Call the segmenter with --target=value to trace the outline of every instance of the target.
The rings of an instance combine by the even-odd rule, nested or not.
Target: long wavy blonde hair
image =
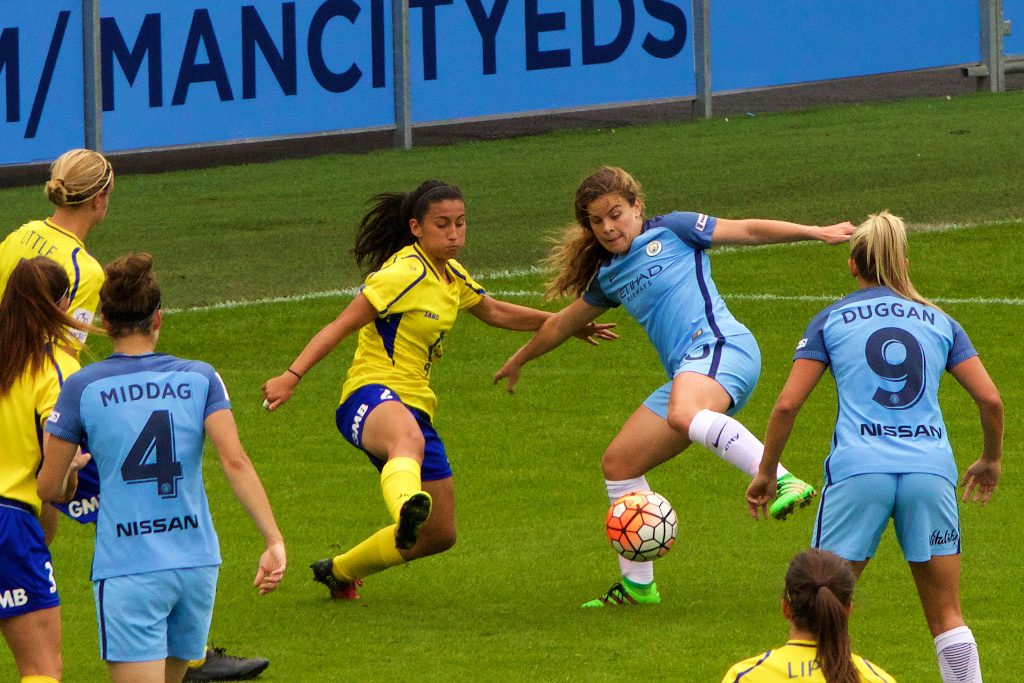
[[[545,294],[549,299],[563,296],[576,297],[583,294],[602,262],[612,256],[599,242],[591,229],[587,207],[594,201],[607,194],[619,194],[634,208],[639,201],[642,210],[644,197],[641,186],[629,173],[619,167],[603,166],[582,181],[576,192],[574,205],[576,221],[554,240],[554,246],[545,261],[547,267],[556,271],[556,276],[545,285]]]

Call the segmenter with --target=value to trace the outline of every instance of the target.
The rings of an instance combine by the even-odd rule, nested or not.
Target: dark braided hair
[[[448,200],[463,200],[459,187],[437,180],[426,180],[413,191],[402,193],[382,193],[370,198],[371,209],[360,222],[353,251],[358,265],[366,272],[376,271],[398,250],[415,242],[416,238],[410,230],[410,219],[422,222],[433,203]]]

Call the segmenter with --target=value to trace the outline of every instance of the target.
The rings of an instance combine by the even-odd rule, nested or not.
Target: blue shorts
[[[673,379],[682,372],[693,372],[707,376],[717,381],[726,391],[732,399],[732,405],[725,413],[732,415],[739,411],[748,401],[756,386],[761,371],[761,359],[759,349],[752,334],[743,334],[724,338],[691,349],[674,371]],[[643,405],[664,419],[668,419],[668,407],[672,384],[671,380],[657,389],[644,401]]]
[[[362,445],[362,428],[368,415],[379,405],[387,401],[401,401],[397,394],[384,385],[370,384],[361,387],[348,396],[336,411],[336,424],[343,437],[351,444],[365,453],[372,464],[380,471],[386,463],[367,452]],[[429,416],[421,410],[406,406],[416,419],[424,439],[424,458],[421,470],[421,481],[434,481],[452,477],[453,473],[447,457],[444,445],[431,423]]]
[[[73,499],[66,504],[54,503],[53,506],[68,517],[81,524],[95,523],[98,517],[99,501],[99,477],[98,468],[94,460],[90,459],[84,468],[78,472],[78,485]]]
[[[925,562],[935,556],[960,554],[959,517],[955,486],[942,476],[923,473],[890,474],[872,473],[854,476],[826,485],[822,491],[811,546],[831,551],[850,561],[864,561],[873,556],[890,518],[894,521],[895,531],[905,559],[909,562]]]
[[[31,507],[24,503],[0,497],[0,620],[58,606],[60,602],[54,578],[51,556],[46,545],[42,528]]]
[[[172,569],[106,578],[94,582],[93,589],[96,605],[101,659],[112,662],[137,662],[161,660],[170,657],[186,660],[196,660],[204,657],[214,604],[219,567],[215,565],[180,569]]]

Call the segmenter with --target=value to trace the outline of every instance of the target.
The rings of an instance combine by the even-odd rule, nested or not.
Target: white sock
[[[691,442],[702,444],[721,458],[752,477],[757,474],[764,448],[762,443],[746,428],[736,420],[729,416],[705,409],[693,416],[688,432]],[[777,470],[777,478],[787,474],[788,470],[780,464]]]
[[[654,581],[653,562],[635,562],[618,555],[619,566],[623,577],[634,583],[642,585],[649,584]],[[637,491],[647,491],[651,489],[645,477],[641,476],[632,479],[615,481],[609,480],[605,481],[610,504],[623,495]]]
[[[970,629],[966,626],[962,626],[950,630],[938,635],[934,639],[941,676],[942,683],[982,683],[982,678],[976,642]]]

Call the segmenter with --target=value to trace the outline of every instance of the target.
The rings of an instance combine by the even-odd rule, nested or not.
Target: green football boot
[[[585,603],[581,607],[608,607],[651,605],[660,603],[661,599],[655,583],[644,586],[639,586],[624,579],[623,583],[614,583],[604,596]]]
[[[814,487],[791,474],[787,473],[778,479],[776,495],[770,505],[770,513],[773,518],[781,521],[798,508],[802,508],[808,506],[816,495]]]

